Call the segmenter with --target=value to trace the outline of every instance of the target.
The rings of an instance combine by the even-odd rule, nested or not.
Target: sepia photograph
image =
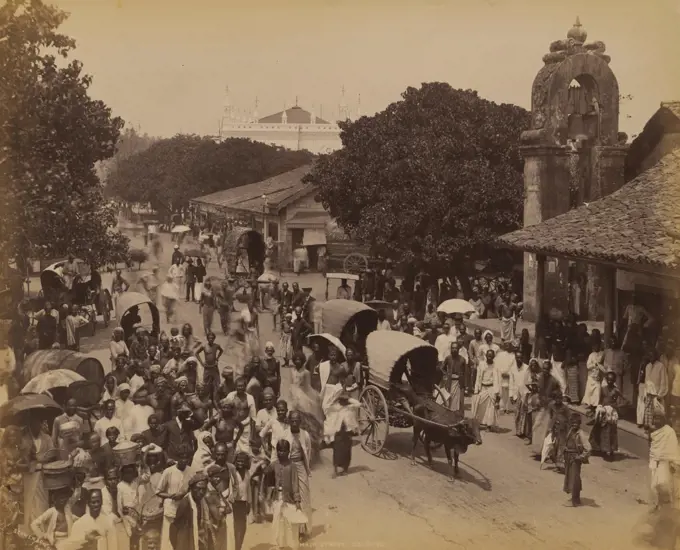
[[[450,550],[680,550],[680,0],[26,0],[0,0],[0,550]]]

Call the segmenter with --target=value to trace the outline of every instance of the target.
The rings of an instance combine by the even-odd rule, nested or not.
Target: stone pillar
[[[535,259],[536,270],[534,311],[535,331],[536,338],[535,347],[535,352],[538,353],[538,337],[540,333],[541,317],[545,311],[544,306],[545,269],[546,259],[544,255],[537,255]],[[545,336],[545,334],[541,334],[540,336]]]
[[[593,148],[592,161],[592,180],[590,196],[585,200],[590,201],[597,200],[610,194],[616,191],[622,187],[624,183],[624,165],[627,152],[627,146],[597,146]]]
[[[597,146],[592,149],[591,166],[591,172],[592,176],[589,195],[585,198],[585,202],[592,202],[607,196],[621,188],[624,183],[624,166],[627,150],[627,146]],[[604,319],[606,312],[604,285],[607,274],[606,269],[595,265],[588,265],[587,270],[588,285],[586,291],[586,300],[589,319],[598,321]]]
[[[520,148],[525,159],[524,170],[525,193],[524,210],[524,227],[534,225],[568,211],[570,206],[570,168],[567,147],[554,145],[527,145]],[[545,288],[544,304],[559,308],[567,299],[563,292],[567,285],[568,271],[567,262],[560,261],[555,264],[556,270],[546,273]],[[537,274],[537,266],[531,254],[525,254],[524,265],[524,281],[523,298],[525,319],[532,321],[537,320],[536,296]]]

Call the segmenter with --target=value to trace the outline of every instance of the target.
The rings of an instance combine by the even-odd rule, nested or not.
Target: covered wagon
[[[25,358],[22,371],[23,385],[27,383],[33,378],[48,371],[58,369],[67,369],[76,372],[89,381],[95,382],[99,388],[103,387],[105,375],[103,366],[99,360],[85,354],[69,350],[41,350],[32,353]]]

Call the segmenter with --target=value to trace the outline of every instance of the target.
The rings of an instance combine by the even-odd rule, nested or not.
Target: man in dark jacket
[[[186,447],[190,447],[195,451],[197,447],[195,438],[193,431],[198,427],[191,417],[192,410],[187,403],[182,403],[177,410],[177,417],[165,423],[168,435],[167,453],[168,459],[177,461],[181,450]]]
[[[171,263],[174,264],[178,259],[180,263],[184,260],[184,257],[182,253],[181,253],[179,249],[179,245],[175,245],[174,247],[174,251],[173,251]]]
[[[186,276],[186,292],[185,301],[188,302],[190,301],[195,302],[196,300],[195,293],[195,289],[194,291],[196,281],[197,269],[193,264],[193,260],[190,257],[187,261]]]
[[[204,472],[198,472],[189,481],[189,493],[178,503],[175,519],[170,526],[170,541],[173,547],[178,550],[214,550],[216,546],[216,526],[213,521],[208,504],[205,498],[208,487],[208,478]]]

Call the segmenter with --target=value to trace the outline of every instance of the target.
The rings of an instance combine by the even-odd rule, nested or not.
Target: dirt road
[[[532,459],[526,446],[512,434],[512,417],[506,416],[500,421],[505,433],[485,434],[483,445],[471,448],[462,458],[460,479],[450,484],[446,478],[446,462],[443,451],[436,451],[434,469],[429,469],[421,459],[415,467],[409,461],[411,438],[408,430],[391,429],[384,456],[378,458],[366,454],[357,443],[354,448],[350,476],[332,479],[331,452],[326,450],[313,473],[314,535],[309,548],[388,548],[392,550],[411,550],[415,548],[495,548],[601,550],[630,548],[634,525],[645,515],[649,472],[646,461],[628,456],[610,464],[596,457],[583,467],[583,507],[573,509],[562,489],[563,477],[549,468],[540,471],[538,462]],[[271,525],[249,525],[245,547],[260,550],[270,547]],[[83,349],[105,359],[110,331],[101,329],[95,337],[83,340]],[[191,322],[198,334],[202,333],[197,304],[181,303],[180,322]],[[270,339],[278,344],[278,333],[273,333],[271,315],[263,314],[261,322],[262,342]],[[288,373],[283,373],[286,387]],[[226,342],[220,335],[217,341]]]

